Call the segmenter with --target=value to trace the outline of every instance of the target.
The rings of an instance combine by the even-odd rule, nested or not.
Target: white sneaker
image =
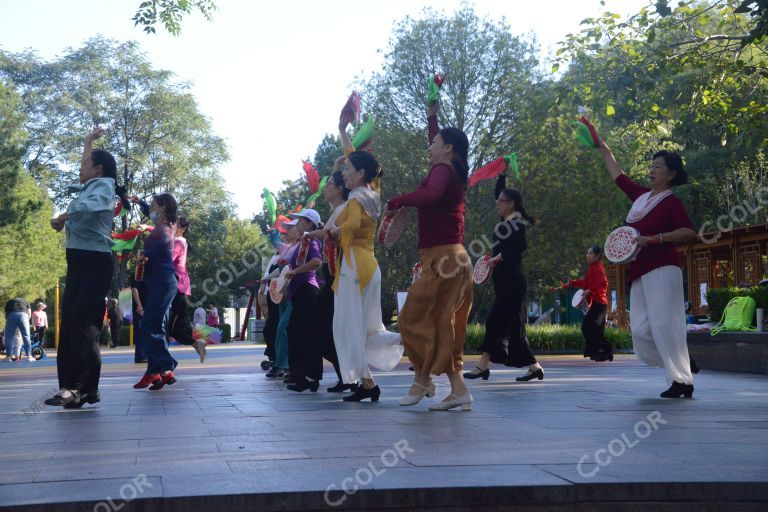
[[[11,356],[7,356],[2,360],[5,362],[10,362],[8,363],[12,362]]]
[[[35,362],[37,360],[33,357],[35,356],[29,355],[31,356],[28,356],[27,360],[31,362]]]

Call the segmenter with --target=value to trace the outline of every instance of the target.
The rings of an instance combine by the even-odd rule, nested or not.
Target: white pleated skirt
[[[343,257],[338,279],[338,288],[334,298],[333,334],[338,356],[340,369],[343,382],[349,384],[364,378],[371,379],[370,365],[382,371],[390,371],[397,365],[404,354],[400,334],[387,331],[382,323],[381,296],[381,273],[378,265],[367,286],[361,294],[355,266],[353,253],[349,262]]]

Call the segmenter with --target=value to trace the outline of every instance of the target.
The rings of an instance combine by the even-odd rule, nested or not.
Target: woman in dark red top
[[[589,357],[595,361],[600,362],[613,359],[612,345],[606,340],[604,333],[606,321],[608,280],[604,266],[601,260],[602,249],[596,245],[589,249],[586,255],[586,260],[589,266],[584,279],[572,280],[565,284],[562,288],[576,288],[584,290],[584,300],[591,304],[582,324],[581,328],[585,341],[584,357]]]
[[[428,109],[430,171],[415,191],[389,200],[388,207],[390,211],[405,207],[417,207],[419,216],[419,253],[423,268],[420,276],[410,288],[406,302],[398,318],[398,323],[404,347],[415,371],[415,380],[408,393],[399,401],[402,406],[415,405],[425,396],[434,396],[435,388],[430,376],[447,373],[451,386],[451,393],[443,402],[430,406],[430,410],[446,410],[459,407],[470,411],[473,399],[465,385],[462,374],[464,345],[473,292],[471,261],[463,246],[465,197],[468,174],[468,139],[461,130],[446,127],[438,132],[437,115],[439,103],[435,103]]]
[[[681,263],[674,244],[691,240],[697,236],[682,201],[670,191],[673,186],[685,184],[687,180],[681,157],[675,152],[661,151],[654,154],[649,174],[650,189],[632,181],[620,168],[609,147],[601,140],[601,149],[610,175],[616,185],[634,202],[625,222],[640,232],[637,241],[640,251],[629,267],[627,280],[631,283],[630,302],[630,318],[634,351],[639,358],[651,366],[664,367],[670,388],[660,395],[665,398],[691,397],[694,390],[688,351]]]

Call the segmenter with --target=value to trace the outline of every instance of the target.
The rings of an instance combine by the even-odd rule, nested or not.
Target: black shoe
[[[327,388],[327,392],[336,393],[340,393],[346,391],[355,391],[357,384],[345,384],[341,381],[338,381],[334,386]]]
[[[488,369],[482,370],[478,367],[476,368],[482,371],[478,372],[474,372],[470,371],[463,374],[464,379],[475,379],[482,378],[482,380],[487,381],[490,375],[490,370]]]
[[[670,388],[664,392],[663,391],[660,395],[661,398],[680,398],[682,395],[686,398],[691,398],[695,387],[691,383],[690,385],[679,383],[676,381],[674,381]]]
[[[409,369],[409,371],[415,371],[413,366],[410,366]]]
[[[536,378],[539,380],[543,380],[544,376],[543,370],[541,368],[537,370],[532,372],[529,370],[527,374],[524,376],[516,378],[516,381],[522,382],[526,382]]]
[[[363,385],[359,385],[356,391],[352,395],[346,396],[343,399],[344,402],[358,402],[370,397],[371,402],[375,402],[379,400],[380,394],[380,389],[378,385],[377,385],[370,389],[365,388]]]
[[[318,391],[319,385],[319,381],[311,381],[304,378],[300,382],[294,383],[288,386],[287,385],[287,389],[297,392],[302,392],[308,389],[312,391],[313,393]]]
[[[51,406],[64,406],[72,402],[79,400],[79,393],[75,390],[67,390],[61,389],[57,394],[50,398],[45,400],[44,403]],[[65,398],[64,391],[70,391]]]
[[[90,404],[94,404],[100,402],[100,394],[98,390],[95,391],[89,392],[84,394],[80,393],[77,399],[70,402],[62,406],[67,409],[78,409],[82,407],[86,403]]]
[[[265,374],[265,377],[271,379],[280,379],[284,378],[286,372],[282,369],[277,367],[273,367],[269,372]]]
[[[296,384],[299,382],[299,378],[292,373],[286,373],[283,379],[283,383],[288,384]]]
[[[693,358],[690,358],[690,368],[692,373],[694,374],[698,374],[700,371],[700,369]]]
[[[612,353],[600,353],[591,357],[592,360],[596,362],[613,361],[614,357]]]
[[[134,363],[137,364],[146,364],[148,362],[147,359],[135,359]]]

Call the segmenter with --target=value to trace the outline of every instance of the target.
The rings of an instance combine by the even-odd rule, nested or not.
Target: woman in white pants
[[[351,191],[346,206],[337,219],[333,234],[340,239],[339,274],[334,284],[335,298],[334,303],[333,336],[337,351],[342,381],[346,384],[351,384],[359,380],[361,384],[353,394],[342,398],[347,402],[356,402],[368,398],[372,401],[378,401],[381,392],[371,376],[369,365],[388,372],[399,362],[403,354],[400,335],[385,330],[382,320],[381,301],[381,273],[373,251],[376,223],[381,213],[380,196],[378,190],[381,169],[374,157],[363,151],[355,151],[349,155],[343,175],[345,184]]]
[[[609,147],[601,140],[601,150],[611,177],[619,188],[634,202],[625,223],[640,232],[636,244],[641,248],[635,260],[630,263],[627,280],[631,283],[630,302],[630,319],[634,350],[638,358],[652,366],[665,368],[667,383],[671,386],[659,396],[663,398],[691,397],[694,389],[687,343],[682,271],[679,257],[674,244],[694,239],[696,235],[684,205],[671,191],[671,187],[687,183],[687,178],[681,157],[675,152],[661,151],[654,154],[649,173],[649,189],[632,181],[620,168]]]

